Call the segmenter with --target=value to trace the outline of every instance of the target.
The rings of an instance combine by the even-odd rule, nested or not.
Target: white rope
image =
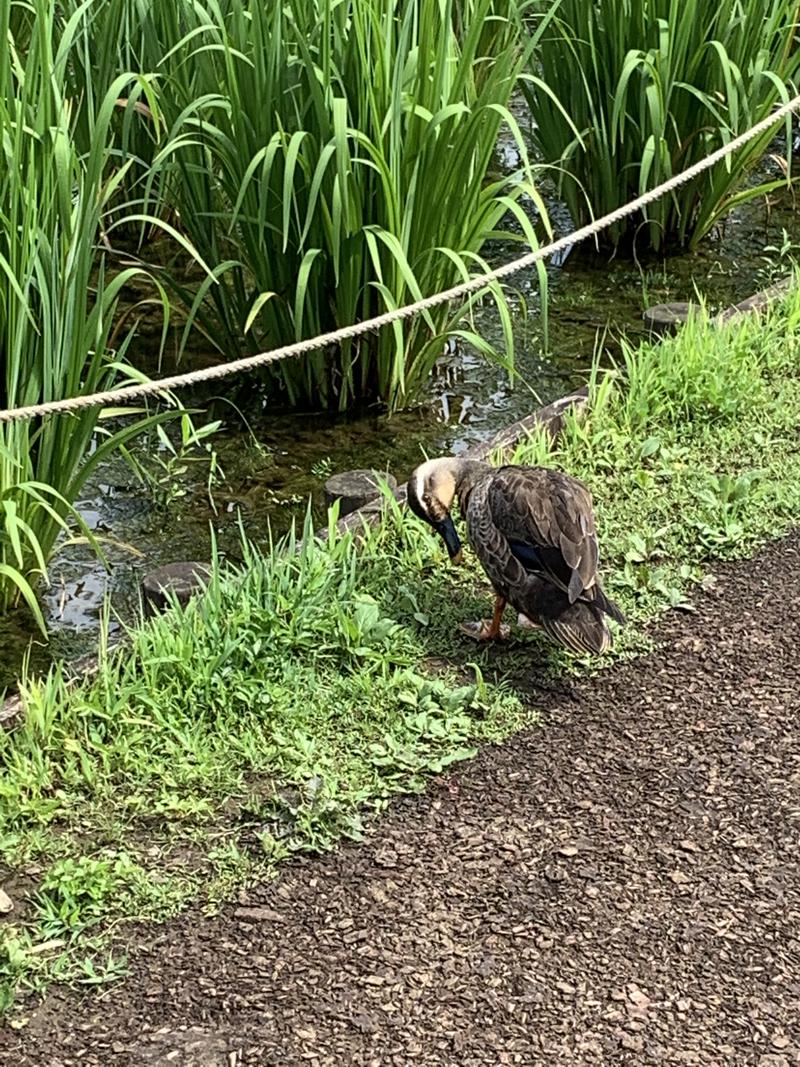
[[[799,94],[751,128],[679,174],[597,220],[522,257],[446,290],[364,321],[298,342],[244,358],[187,373],[85,395],[7,410],[0,412],[0,424],[109,404],[117,405],[191,385],[223,378],[262,367],[375,331],[455,299],[459,299],[481,290],[490,282],[498,281],[534,265],[544,259],[596,235],[689,181],[736,151],[800,108]]]

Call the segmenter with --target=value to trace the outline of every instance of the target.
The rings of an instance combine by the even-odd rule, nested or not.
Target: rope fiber
[[[644,208],[726,158],[800,108],[799,94],[751,128],[693,165],[651,190],[600,218],[540,248],[484,274],[415,302],[386,312],[373,318],[298,342],[240,359],[182,374],[74,397],[0,411],[0,425],[47,415],[73,412],[88,407],[122,404],[196,384],[220,379],[269,365],[285,359],[295,358],[329,345],[377,331],[386,326],[447,302],[473,294],[494,281],[500,281],[578,243],[585,241]]]

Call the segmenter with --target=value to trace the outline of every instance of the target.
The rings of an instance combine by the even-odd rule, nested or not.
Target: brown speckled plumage
[[[555,470],[515,466],[492,468],[485,464],[448,459],[429,463],[409,481],[409,499],[413,510],[427,518],[415,497],[434,494],[440,471],[447,471],[458,498],[470,542],[499,598],[510,603],[518,612],[540,625],[553,640],[574,652],[604,652],[613,642],[605,617],[624,623],[621,611],[605,595],[598,574],[598,544],[591,496],[587,488],[575,478]],[[441,501],[449,510],[450,500]]]

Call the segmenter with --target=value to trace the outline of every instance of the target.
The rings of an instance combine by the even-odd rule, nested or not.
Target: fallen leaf
[[[27,950],[30,955],[38,955],[63,948],[67,943],[61,939],[53,939],[31,947]]]
[[[234,909],[234,918],[255,922],[283,922],[283,916],[278,912],[272,909],[261,907],[252,907],[245,906]]]

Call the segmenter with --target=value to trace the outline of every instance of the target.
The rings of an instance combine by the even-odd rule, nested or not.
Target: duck
[[[598,572],[599,548],[591,492],[580,480],[556,469],[515,465],[494,466],[464,457],[447,456],[425,461],[414,470],[407,483],[406,497],[408,508],[441,536],[452,563],[461,563],[463,549],[450,511],[454,500],[458,501],[460,513],[466,524],[469,542],[496,593],[492,619],[461,623],[461,630],[481,643],[509,637],[510,628],[501,621],[508,604],[518,612],[518,625],[528,629],[541,629],[550,640],[576,654],[601,654],[613,646],[608,619],[625,626],[624,613],[604,592]]]

